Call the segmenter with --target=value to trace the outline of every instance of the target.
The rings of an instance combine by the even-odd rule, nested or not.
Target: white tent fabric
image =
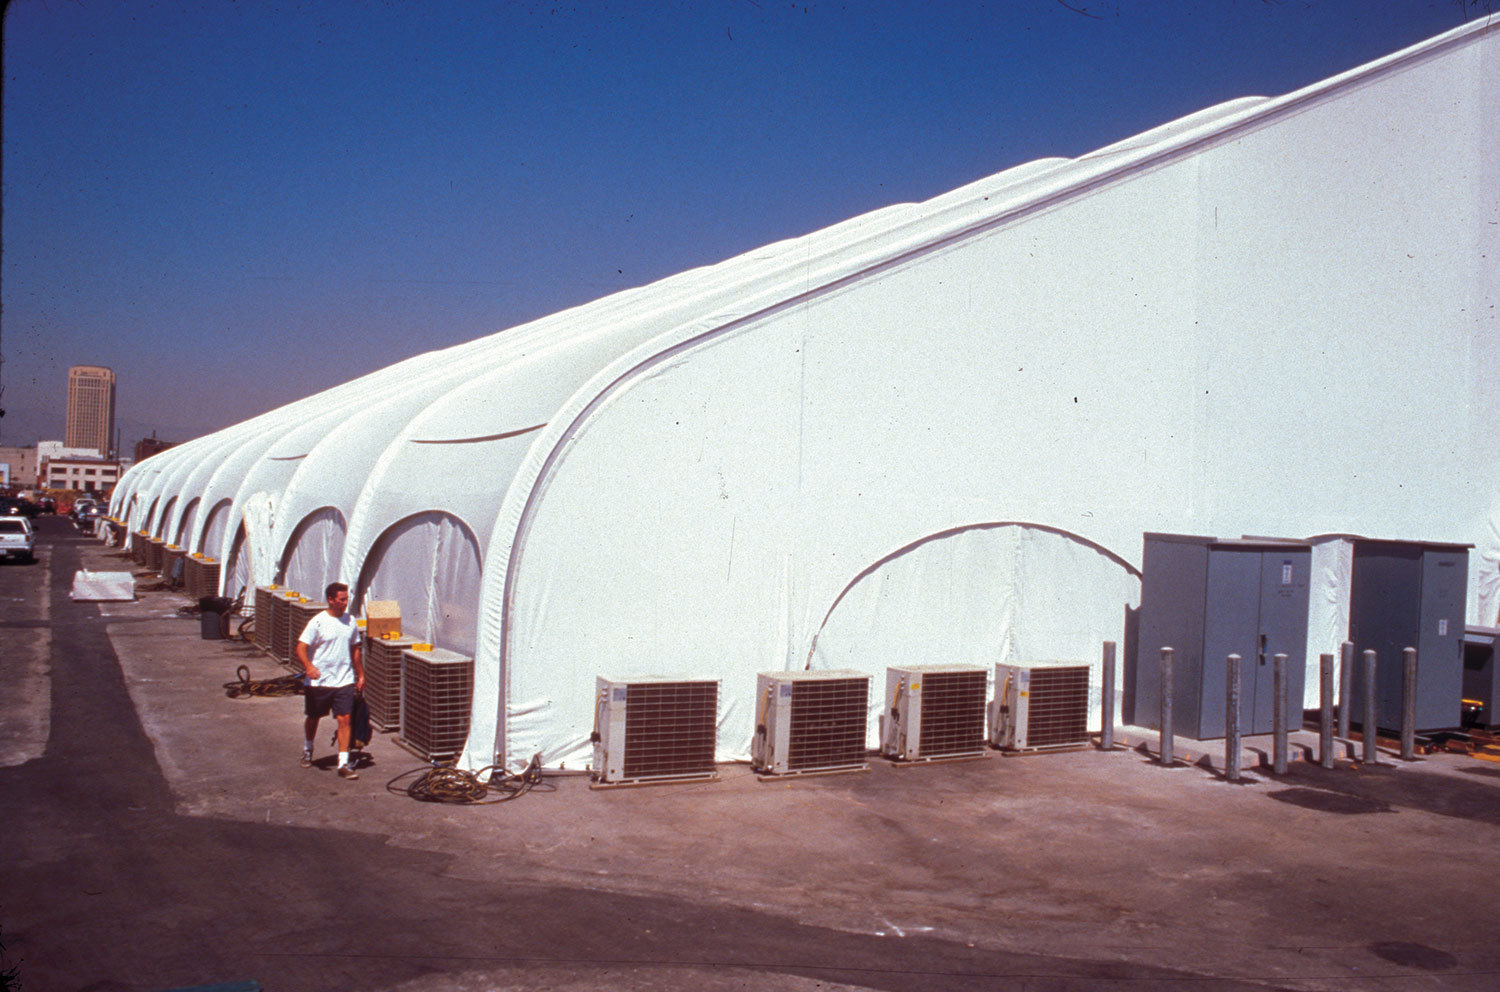
[[[474,605],[478,600],[481,571],[480,549],[471,529],[450,514],[430,511],[401,520],[377,539],[355,590],[357,601],[394,600],[400,605],[402,634],[467,656],[473,655],[476,624]]]
[[[341,559],[346,533],[346,524],[342,513],[332,507],[324,507],[310,514],[300,522],[285,555],[278,584],[318,600],[322,597],[325,589],[331,582],[340,581],[335,571]]]
[[[186,548],[193,535],[200,500],[195,497],[187,500],[176,525],[172,530],[172,542],[181,547]]]
[[[152,457],[129,471],[115,491],[116,515],[187,535],[187,548],[226,559],[224,591],[285,576],[290,585],[353,579],[358,598],[397,599],[407,631],[476,657],[476,689],[465,765],[577,762],[587,754],[595,674],[681,674],[720,678],[722,755],[744,755],[755,671],[833,665],[875,672],[896,660],[1083,660],[1098,668],[1100,641],[1123,641],[1145,531],[1319,537],[1308,641],[1313,660],[1347,631],[1348,534],[1471,543],[1469,620],[1493,623],[1500,608],[1500,317],[1499,97],[1494,90],[1500,18],[1487,18],[1286,97],[1236,99],[1081,158],[1034,161],[920,204],[897,205],[449,349],[427,353]]]
[[[1140,575],[1129,563],[1071,535],[1022,524],[996,522],[962,527],[923,539],[882,558],[860,574],[839,596],[814,637],[807,668],[860,670],[872,676],[867,744],[878,747],[878,712],[883,709],[884,672],[891,666],[934,663],[980,665],[992,675],[994,664],[1034,660],[1067,660],[1091,665],[1091,729],[1099,729],[1102,643],[1119,639],[1126,624],[1126,611],[1139,608]],[[1116,651],[1116,686],[1123,686],[1123,654]],[[789,658],[787,668],[801,668],[803,659]],[[743,727],[745,751],[754,727]],[[1118,720],[1119,693],[1113,702]]]
[[[720,672],[727,708],[741,707],[756,670],[782,667],[809,643],[808,617],[888,548],[972,519],[1016,519],[1067,531],[1134,559],[1144,530],[1295,534],[1339,529],[1457,541],[1475,538],[1500,486],[1500,413],[1491,386],[1500,362],[1500,335],[1480,331],[1496,292],[1495,251],[1497,99],[1475,83],[1494,68],[1494,25],[1467,28],[1286,98],[1238,105],[1198,126],[1174,127],[1034,177],[979,203],[949,201],[847,251],[807,258],[800,279],[765,286],[731,312],[691,322],[629,353],[597,374],[542,428],[508,493],[486,559],[469,766],[575,755],[589,728],[581,718],[593,686],[573,669],[590,656],[615,673]]]

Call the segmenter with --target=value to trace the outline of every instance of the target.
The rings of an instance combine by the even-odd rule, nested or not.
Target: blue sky
[[[119,374],[118,411],[125,447],[152,431],[176,441],[210,431],[423,351],[446,346],[893,203],[921,200],[1038,156],[1075,156],[1231,97],[1285,93],[1442,32],[1488,10],[1488,0],[1074,0],[800,3],[745,0],[618,2],[119,2],[115,0],[12,0],[4,21],[3,259],[0,263],[1,445],[60,437],[68,366],[106,364]]]

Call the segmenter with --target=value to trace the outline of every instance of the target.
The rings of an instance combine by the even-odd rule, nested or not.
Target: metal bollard
[[[1240,777],[1241,744],[1240,721],[1241,690],[1240,683],[1241,655],[1232,653],[1227,656],[1226,663],[1225,760],[1225,776],[1228,781],[1238,781]]]
[[[1288,656],[1284,653],[1276,653],[1273,657],[1273,774],[1283,775],[1287,772],[1289,746],[1288,739],[1288,685],[1287,672]]]
[[[1114,710],[1116,643],[1112,641],[1106,641],[1103,645],[1102,667],[1101,714],[1101,726],[1100,749],[1111,751],[1114,747]]]
[[[1159,759],[1162,765],[1170,766],[1174,763],[1173,744],[1173,697],[1174,693],[1173,664],[1174,648],[1164,646],[1160,651],[1161,683]]]
[[[1410,761],[1415,759],[1415,731],[1417,652],[1414,647],[1405,647],[1403,652],[1402,716],[1401,721],[1401,759]]]
[[[1349,740],[1351,733],[1351,720],[1353,697],[1354,653],[1356,648],[1352,642],[1346,641],[1341,644],[1340,675],[1340,701],[1338,723],[1338,737],[1342,740]]]
[[[1378,764],[1376,741],[1378,735],[1376,705],[1377,654],[1374,649],[1363,651],[1364,671],[1364,718],[1362,724],[1363,756],[1362,761],[1367,764]]]
[[[1320,657],[1320,719],[1319,758],[1321,767],[1331,770],[1334,766],[1333,746],[1334,696],[1333,690],[1334,657],[1331,653],[1322,653]]]

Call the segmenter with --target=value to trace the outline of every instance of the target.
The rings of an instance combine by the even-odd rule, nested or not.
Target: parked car
[[[0,497],[0,516],[19,516],[28,518],[35,517],[40,511],[38,506],[28,500],[15,497]]]
[[[35,536],[29,519],[23,516],[0,516],[0,556],[7,558],[17,558],[29,562],[35,560]]]
[[[98,518],[104,515],[104,508],[98,503],[88,503],[80,506],[75,506],[73,517],[75,524],[81,529],[91,529]]]

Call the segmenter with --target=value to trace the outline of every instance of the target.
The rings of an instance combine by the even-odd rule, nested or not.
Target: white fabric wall
[[[469,526],[451,515],[430,510],[399,521],[380,536],[367,558],[355,590],[356,609],[361,611],[369,600],[395,600],[400,604],[402,634],[472,657],[474,650],[475,612],[481,573],[480,549]]]
[[[1118,720],[1127,609],[1139,608],[1140,577],[1123,561],[1069,535],[1019,524],[982,524],[932,536],[884,558],[842,592],[816,636],[807,668],[852,669],[872,675],[867,745],[879,747],[878,715],[884,708],[885,670],[892,666],[919,664],[971,664],[986,667],[992,681],[994,664],[1058,659],[1091,666],[1090,729],[1099,730],[1103,642],[1117,643],[1114,711]],[[753,727],[735,727],[747,752]]]
[[[200,501],[197,497],[186,501],[185,507],[179,517],[173,540],[179,547],[188,548],[188,542],[195,536],[194,526]]]
[[[1496,99],[1481,87],[1494,37],[1475,32],[1355,85],[1318,87],[1199,134],[1179,134],[1175,152],[1103,155],[1055,191],[1039,189],[995,226],[937,238],[843,276],[809,265],[805,282],[753,321],[687,325],[607,367],[541,430],[499,514],[481,604],[480,679],[466,764],[487,765],[498,714],[507,761],[577,756],[590,727],[594,674],[722,674],[727,707],[742,706],[757,670],[782,667],[808,650],[814,621],[852,577],[897,546],[974,520],[1023,520],[1066,531],[1136,561],[1143,530],[1225,534],[1347,531],[1445,541],[1478,540],[1500,489],[1500,421],[1491,383],[1500,367],[1500,336],[1473,301],[1495,299],[1497,269],[1482,258],[1497,210],[1486,153],[1497,145]]]
[[[170,540],[173,531],[168,528],[168,521],[174,519],[177,500],[175,494],[167,497],[159,515],[157,523],[154,529],[156,536]]]
[[[311,513],[299,523],[284,553],[277,583],[314,600],[322,599],[324,590],[332,582],[345,581],[338,573],[346,532],[344,516],[336,508],[324,507]]]
[[[252,584],[251,563],[252,548],[244,527],[239,527],[236,532],[228,552],[223,560],[226,564],[221,566],[220,591],[224,596],[237,597],[244,591],[247,598],[253,600],[253,591],[247,591]]]
[[[200,548],[218,549],[224,546],[228,524],[231,501],[226,497],[211,508],[204,520],[202,538],[200,542]],[[219,558],[218,554],[213,551],[205,551],[210,557]],[[223,573],[221,567],[221,579]]]

